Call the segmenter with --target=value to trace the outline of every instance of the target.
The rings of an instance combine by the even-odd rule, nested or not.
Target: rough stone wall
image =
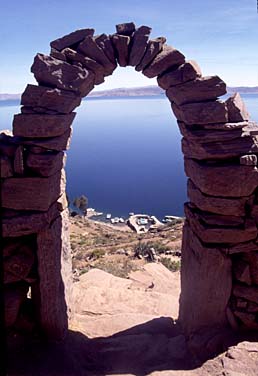
[[[180,320],[186,332],[190,333],[205,327],[220,327],[226,325],[258,328],[258,264],[257,227],[258,212],[257,127],[249,118],[243,102],[238,94],[224,101],[217,98],[226,93],[226,84],[217,76],[203,77],[197,64],[193,61],[185,61],[184,55],[173,47],[167,45],[164,37],[150,39],[151,28],[143,26],[136,29],[133,23],[116,25],[117,32],[112,35],[103,34],[94,36],[94,29],[81,29],[52,42],[50,55],[37,54],[31,69],[39,85],[26,86],[21,101],[21,113],[14,116],[12,136],[1,132],[0,149],[2,223],[2,245],[4,261],[5,313],[7,327],[31,328],[33,320],[48,338],[62,338],[67,330],[71,294],[71,263],[68,228],[67,205],[65,194],[64,151],[68,148],[72,122],[75,115],[74,110],[88,93],[114,71],[118,64],[123,67],[130,65],[150,78],[157,77],[158,84],[166,91],[183,137],[182,148],[185,158],[185,171],[188,177],[188,191],[189,201],[185,206],[186,219],[183,236],[180,311]],[[31,299],[26,298],[29,291]]]

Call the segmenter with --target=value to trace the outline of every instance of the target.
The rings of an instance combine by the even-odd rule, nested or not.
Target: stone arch
[[[67,330],[71,305],[71,265],[68,228],[67,204],[65,194],[64,151],[68,148],[75,108],[80,105],[81,98],[85,96],[119,65],[123,67],[129,64],[148,77],[157,77],[158,85],[164,89],[177,119],[182,136],[182,148],[185,158],[185,170],[188,177],[188,190],[189,202],[184,205],[186,218],[183,235],[180,311],[179,319],[186,333],[190,333],[205,327],[242,326],[257,328],[256,313],[258,309],[257,286],[258,282],[257,209],[257,188],[258,184],[256,126],[249,118],[240,96],[236,94],[224,101],[217,98],[226,93],[226,85],[218,76],[203,77],[197,63],[185,60],[184,55],[176,49],[165,44],[166,38],[149,39],[151,28],[143,26],[136,29],[133,23],[116,25],[116,33],[109,36],[105,34],[94,36],[94,29],[81,29],[52,42],[50,55],[37,54],[31,69],[39,85],[28,85],[22,95],[21,104],[21,113],[14,116],[13,135],[1,134],[0,143],[2,218],[6,320],[6,326],[19,325],[19,311],[30,284],[40,327],[49,338],[62,338]]]

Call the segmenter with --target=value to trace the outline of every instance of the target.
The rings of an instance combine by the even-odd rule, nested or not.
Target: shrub
[[[163,265],[168,269],[173,272],[179,271],[181,268],[181,264],[180,260],[176,261],[172,260],[171,259],[166,257],[162,257],[161,260],[160,260]]]
[[[92,259],[98,259],[104,256],[105,254],[105,250],[103,249],[95,249],[93,250],[92,250],[89,256]]]

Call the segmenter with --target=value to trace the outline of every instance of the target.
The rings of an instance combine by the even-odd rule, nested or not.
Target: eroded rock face
[[[182,251],[181,290],[179,319],[185,330],[188,334],[199,329],[206,327],[222,326],[227,324],[226,312],[226,308],[230,297],[232,284],[231,267],[231,262],[230,258],[221,253],[219,248],[208,248],[202,244],[190,228],[187,222],[184,227]],[[207,277],[212,275],[212,278]]]

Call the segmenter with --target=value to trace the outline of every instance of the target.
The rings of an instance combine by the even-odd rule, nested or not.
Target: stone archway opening
[[[6,323],[11,328],[20,318],[20,310],[30,285],[40,328],[50,338],[62,338],[67,331],[72,297],[71,266],[68,229],[67,204],[65,199],[64,152],[68,147],[71,134],[71,125],[75,116],[74,110],[86,95],[119,65],[123,67],[130,65],[150,78],[157,77],[159,86],[165,90],[183,136],[182,147],[185,158],[185,170],[188,177],[188,191],[189,201],[185,206],[186,219],[183,236],[180,311],[179,319],[186,333],[191,333],[207,327],[244,327],[257,329],[258,322],[257,275],[258,251],[257,240],[257,189],[258,183],[256,125],[250,122],[245,106],[238,93],[225,101],[217,99],[226,92],[226,84],[218,77],[202,77],[200,69],[194,61],[186,61],[183,54],[173,47],[166,45],[163,37],[150,39],[150,27],[142,26],[136,29],[133,23],[117,25],[116,34],[94,36],[94,29],[79,30],[52,42],[50,55],[37,54],[31,69],[39,85],[28,85],[23,93],[21,113],[14,117],[13,136],[1,135],[1,161],[2,231],[3,241]],[[37,242],[36,248],[32,240],[30,236]]]

